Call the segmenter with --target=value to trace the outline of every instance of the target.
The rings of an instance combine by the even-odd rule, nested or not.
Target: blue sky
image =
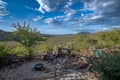
[[[20,22],[21,24],[25,21],[30,22],[31,27],[34,28],[34,27],[38,29],[41,33],[46,34],[75,34],[81,32],[96,32],[100,31],[109,30],[113,28],[120,27],[120,5],[120,0],[0,0],[0,29],[8,31],[12,31],[11,25],[14,23]]]

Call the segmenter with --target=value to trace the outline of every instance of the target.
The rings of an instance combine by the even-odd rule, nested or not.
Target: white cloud
[[[94,15],[94,16],[89,19],[97,19],[102,17],[102,15]]]
[[[96,0],[95,0],[93,2],[90,3],[90,2],[84,2],[84,8],[85,10],[94,10],[94,11],[97,10],[97,5],[98,5]],[[96,5],[97,4],[97,5]]]
[[[40,6],[38,10],[39,11],[42,13],[45,13],[45,10],[48,11],[51,9],[46,5],[48,4],[46,0],[37,0],[37,2],[38,2]]]
[[[114,4],[114,1],[108,1],[110,2],[106,2],[101,5],[104,7],[106,7],[111,5]]]
[[[66,8],[66,9],[70,7],[75,1],[76,0],[53,0],[55,1],[47,0],[36,0],[39,4],[39,6],[38,11],[39,11],[44,14],[47,12],[53,11],[57,11],[59,8],[60,11],[65,9],[62,8]]]
[[[1,0],[0,1],[0,6],[6,6],[7,3]]]
[[[79,21],[75,21],[75,25],[77,23],[83,24],[81,25],[86,26],[93,24],[97,24],[100,25],[98,24],[106,25],[110,25],[108,24],[113,25],[111,22],[114,21],[114,26],[115,24],[119,24],[118,22],[120,19],[118,19],[119,16],[120,18],[120,13],[119,9],[120,7],[119,5],[120,1],[118,0],[83,0],[84,4],[84,8],[80,11],[84,12],[87,11],[91,11],[94,13],[90,14],[81,14],[82,17],[77,20]],[[117,18],[117,19],[112,20],[114,19],[112,18]]]
[[[70,12],[65,15],[69,17],[73,15],[78,11],[72,10]]]
[[[71,0],[69,0],[65,6],[65,8],[69,8],[73,3],[73,1]]]
[[[38,21],[42,19],[44,17],[38,16],[35,18],[33,18],[33,21]]]
[[[61,26],[63,21],[62,21],[59,19],[55,19],[55,17],[51,18],[48,18],[43,21],[45,23],[51,25]]]
[[[58,19],[65,18],[65,16],[61,15],[63,16],[58,16],[54,17],[54,19]]]
[[[54,18],[48,18],[43,21],[46,23],[51,24],[54,20]]]
[[[61,21],[62,21],[67,17],[65,15],[62,15],[54,17],[54,20]]]
[[[82,12],[81,15],[81,17],[84,17],[85,16]]]
[[[37,2],[38,2],[40,6],[38,10],[39,11],[44,14],[46,11],[49,12],[55,9],[55,7],[51,7],[53,6],[49,3],[51,3],[50,0],[37,0]]]
[[[117,7],[119,10],[120,6],[116,3],[120,3],[120,1],[118,0],[53,0],[55,1],[47,0],[37,0],[38,4],[39,2],[40,7],[38,9],[41,13],[45,14],[46,12],[48,13],[52,11],[57,12],[61,12],[64,14],[62,15],[56,16],[49,18],[45,19],[44,22],[48,24],[53,24],[58,23],[59,25],[59,21],[61,26],[61,22],[63,26],[64,24],[64,23],[68,26],[72,24],[73,25],[75,25],[79,27],[82,26],[94,25],[98,24],[99,26],[99,24],[106,25],[114,20],[112,18],[118,16],[118,18],[120,14],[119,13],[120,11],[117,10]],[[80,9],[76,10],[73,8],[72,7],[74,4],[75,3],[79,1],[81,1],[85,4],[84,5],[83,9]],[[116,23],[116,20],[119,21],[119,19],[114,19],[115,22],[113,23]],[[69,24],[66,24],[67,23]]]
[[[78,11],[72,10],[69,11],[71,12],[65,12],[64,15],[56,16],[52,18],[48,18],[44,20],[45,23],[50,24],[60,24],[61,26],[62,22],[71,20],[73,15]]]
[[[71,19],[73,15],[74,15],[78,12],[77,11],[72,9],[68,9],[64,11],[65,16],[64,20],[67,21]]]
[[[8,10],[7,12],[6,7],[7,3],[1,0],[0,1],[0,17],[2,17],[8,14]]]
[[[117,1],[111,0],[94,0],[90,2],[86,1],[84,2],[84,6],[85,5],[83,10],[91,10],[95,12],[97,12],[98,15],[108,11],[109,13],[113,7],[114,9],[115,4],[113,4]],[[109,12],[109,10],[110,10],[110,11]]]

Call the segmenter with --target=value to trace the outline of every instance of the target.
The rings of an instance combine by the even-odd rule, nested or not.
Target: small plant
[[[114,52],[110,54],[104,53],[106,54],[101,55],[98,60],[96,60],[93,64],[93,69],[101,74],[102,80],[119,80],[120,78],[120,52],[114,51],[116,52]]]

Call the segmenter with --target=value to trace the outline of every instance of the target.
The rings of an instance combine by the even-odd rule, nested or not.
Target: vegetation
[[[57,35],[59,36],[55,36],[49,37],[49,39],[47,41],[48,44],[52,46],[56,46],[60,45],[64,44],[63,45],[70,42],[73,42],[75,37],[77,36],[75,35]]]
[[[5,67],[6,61],[7,50],[6,47],[4,45],[1,45],[0,48],[0,70],[4,65]]]
[[[112,29],[114,30],[103,32],[101,32],[97,33],[98,44],[103,47],[109,47],[110,48],[114,46],[119,46],[120,42],[120,34],[119,36],[120,32],[120,29]]]
[[[93,66],[95,71],[99,72],[101,74],[102,80],[119,80],[120,72],[120,52],[116,51],[113,52],[109,54],[107,53],[108,54],[101,55],[99,59],[95,61]]]
[[[15,29],[12,34],[13,34],[13,40],[15,41],[10,42],[6,42],[6,44],[2,45],[3,42],[0,43],[1,47],[0,45],[0,68],[2,68],[5,64],[5,59],[7,54],[14,54],[14,53],[20,56],[23,56],[28,54],[31,55],[34,53],[38,53],[37,54],[41,53],[45,53],[48,51],[54,50],[55,52],[57,49],[57,47],[62,47],[69,48],[73,49],[75,53],[78,53],[82,55],[88,55],[89,48],[90,49],[94,50],[97,46],[97,48],[105,49],[106,51],[106,53],[100,56],[98,60],[94,61],[94,65],[93,66],[95,71],[99,72],[100,73],[103,80],[118,80],[120,75],[120,50],[119,52],[120,46],[120,29],[114,29],[110,31],[99,32],[94,34],[81,34],[73,35],[55,36],[48,36],[42,35],[35,29],[30,28],[29,23],[27,26],[25,22],[23,26],[22,26],[18,23],[19,24],[14,24],[12,25],[14,28]],[[47,40],[43,38],[44,36],[49,39],[47,39]]]
[[[83,35],[78,35],[75,39],[74,47],[77,52],[80,52],[85,53],[83,52],[91,47],[93,47],[97,45],[97,40],[91,35],[85,35],[81,34]]]
[[[35,52],[33,52],[38,54],[40,53],[43,54],[48,52],[49,51],[53,49],[53,47],[49,45],[45,42],[44,42],[42,43],[40,44],[42,45],[37,45],[35,49]]]
[[[32,55],[33,50],[34,46],[39,42],[37,41],[44,41],[46,40],[41,37],[39,32],[35,29],[30,28],[29,23],[27,26],[25,21],[23,26],[22,26],[18,23],[19,24],[15,24],[11,25],[15,28],[15,31],[13,33],[13,37],[15,41],[21,43],[28,51],[29,55]]]
[[[29,27],[30,26],[25,24],[22,26],[20,24],[16,24],[12,25],[14,26],[16,30],[13,32],[14,38],[15,41],[19,42],[23,45],[25,46],[23,47],[20,44],[15,47],[13,51],[13,52],[23,53],[19,52],[19,48],[21,48],[20,51],[22,48],[25,50],[24,48],[27,48],[27,51],[25,51],[23,51],[23,52],[24,55],[24,52],[26,52],[25,55],[29,49],[31,55],[31,52],[34,52],[40,53],[49,51],[49,50],[50,47],[51,48],[55,50],[56,50],[57,47],[63,47],[70,48],[74,49],[74,52],[77,53],[88,54],[87,51],[91,48],[93,48],[98,47],[103,49],[106,48],[110,48],[108,49],[115,47],[119,47],[120,41],[120,29],[114,29],[110,31],[99,32],[94,34],[84,34],[70,35],[56,36],[52,36],[40,35],[38,31],[36,29],[32,29]],[[47,38],[48,38],[46,42],[46,43],[36,44],[41,40],[40,41],[40,42],[42,41],[44,36]],[[33,46],[34,46],[37,44],[37,46],[36,50],[35,47],[34,48],[35,51],[33,51]],[[43,50],[40,50],[40,48],[43,48]],[[39,40],[37,39],[34,38],[39,38]],[[16,49],[17,46],[17,51],[15,51]],[[45,46],[50,46],[48,47]],[[35,43],[34,41],[35,39]],[[20,34],[22,35],[19,35]],[[27,35],[24,35],[25,34]],[[31,51],[30,50],[31,48]]]

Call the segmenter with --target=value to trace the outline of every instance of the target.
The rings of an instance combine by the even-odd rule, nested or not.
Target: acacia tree
[[[11,26],[14,27],[13,35],[13,39],[17,42],[18,42],[24,46],[25,46],[25,47],[28,51],[29,55],[32,55],[33,49],[32,49],[34,45],[35,45],[39,42],[37,41],[44,41],[46,40],[42,38],[40,34],[35,28],[33,29],[30,27],[29,22],[27,25],[26,23],[25,21],[23,25],[20,25],[20,23],[15,24],[15,23]]]

